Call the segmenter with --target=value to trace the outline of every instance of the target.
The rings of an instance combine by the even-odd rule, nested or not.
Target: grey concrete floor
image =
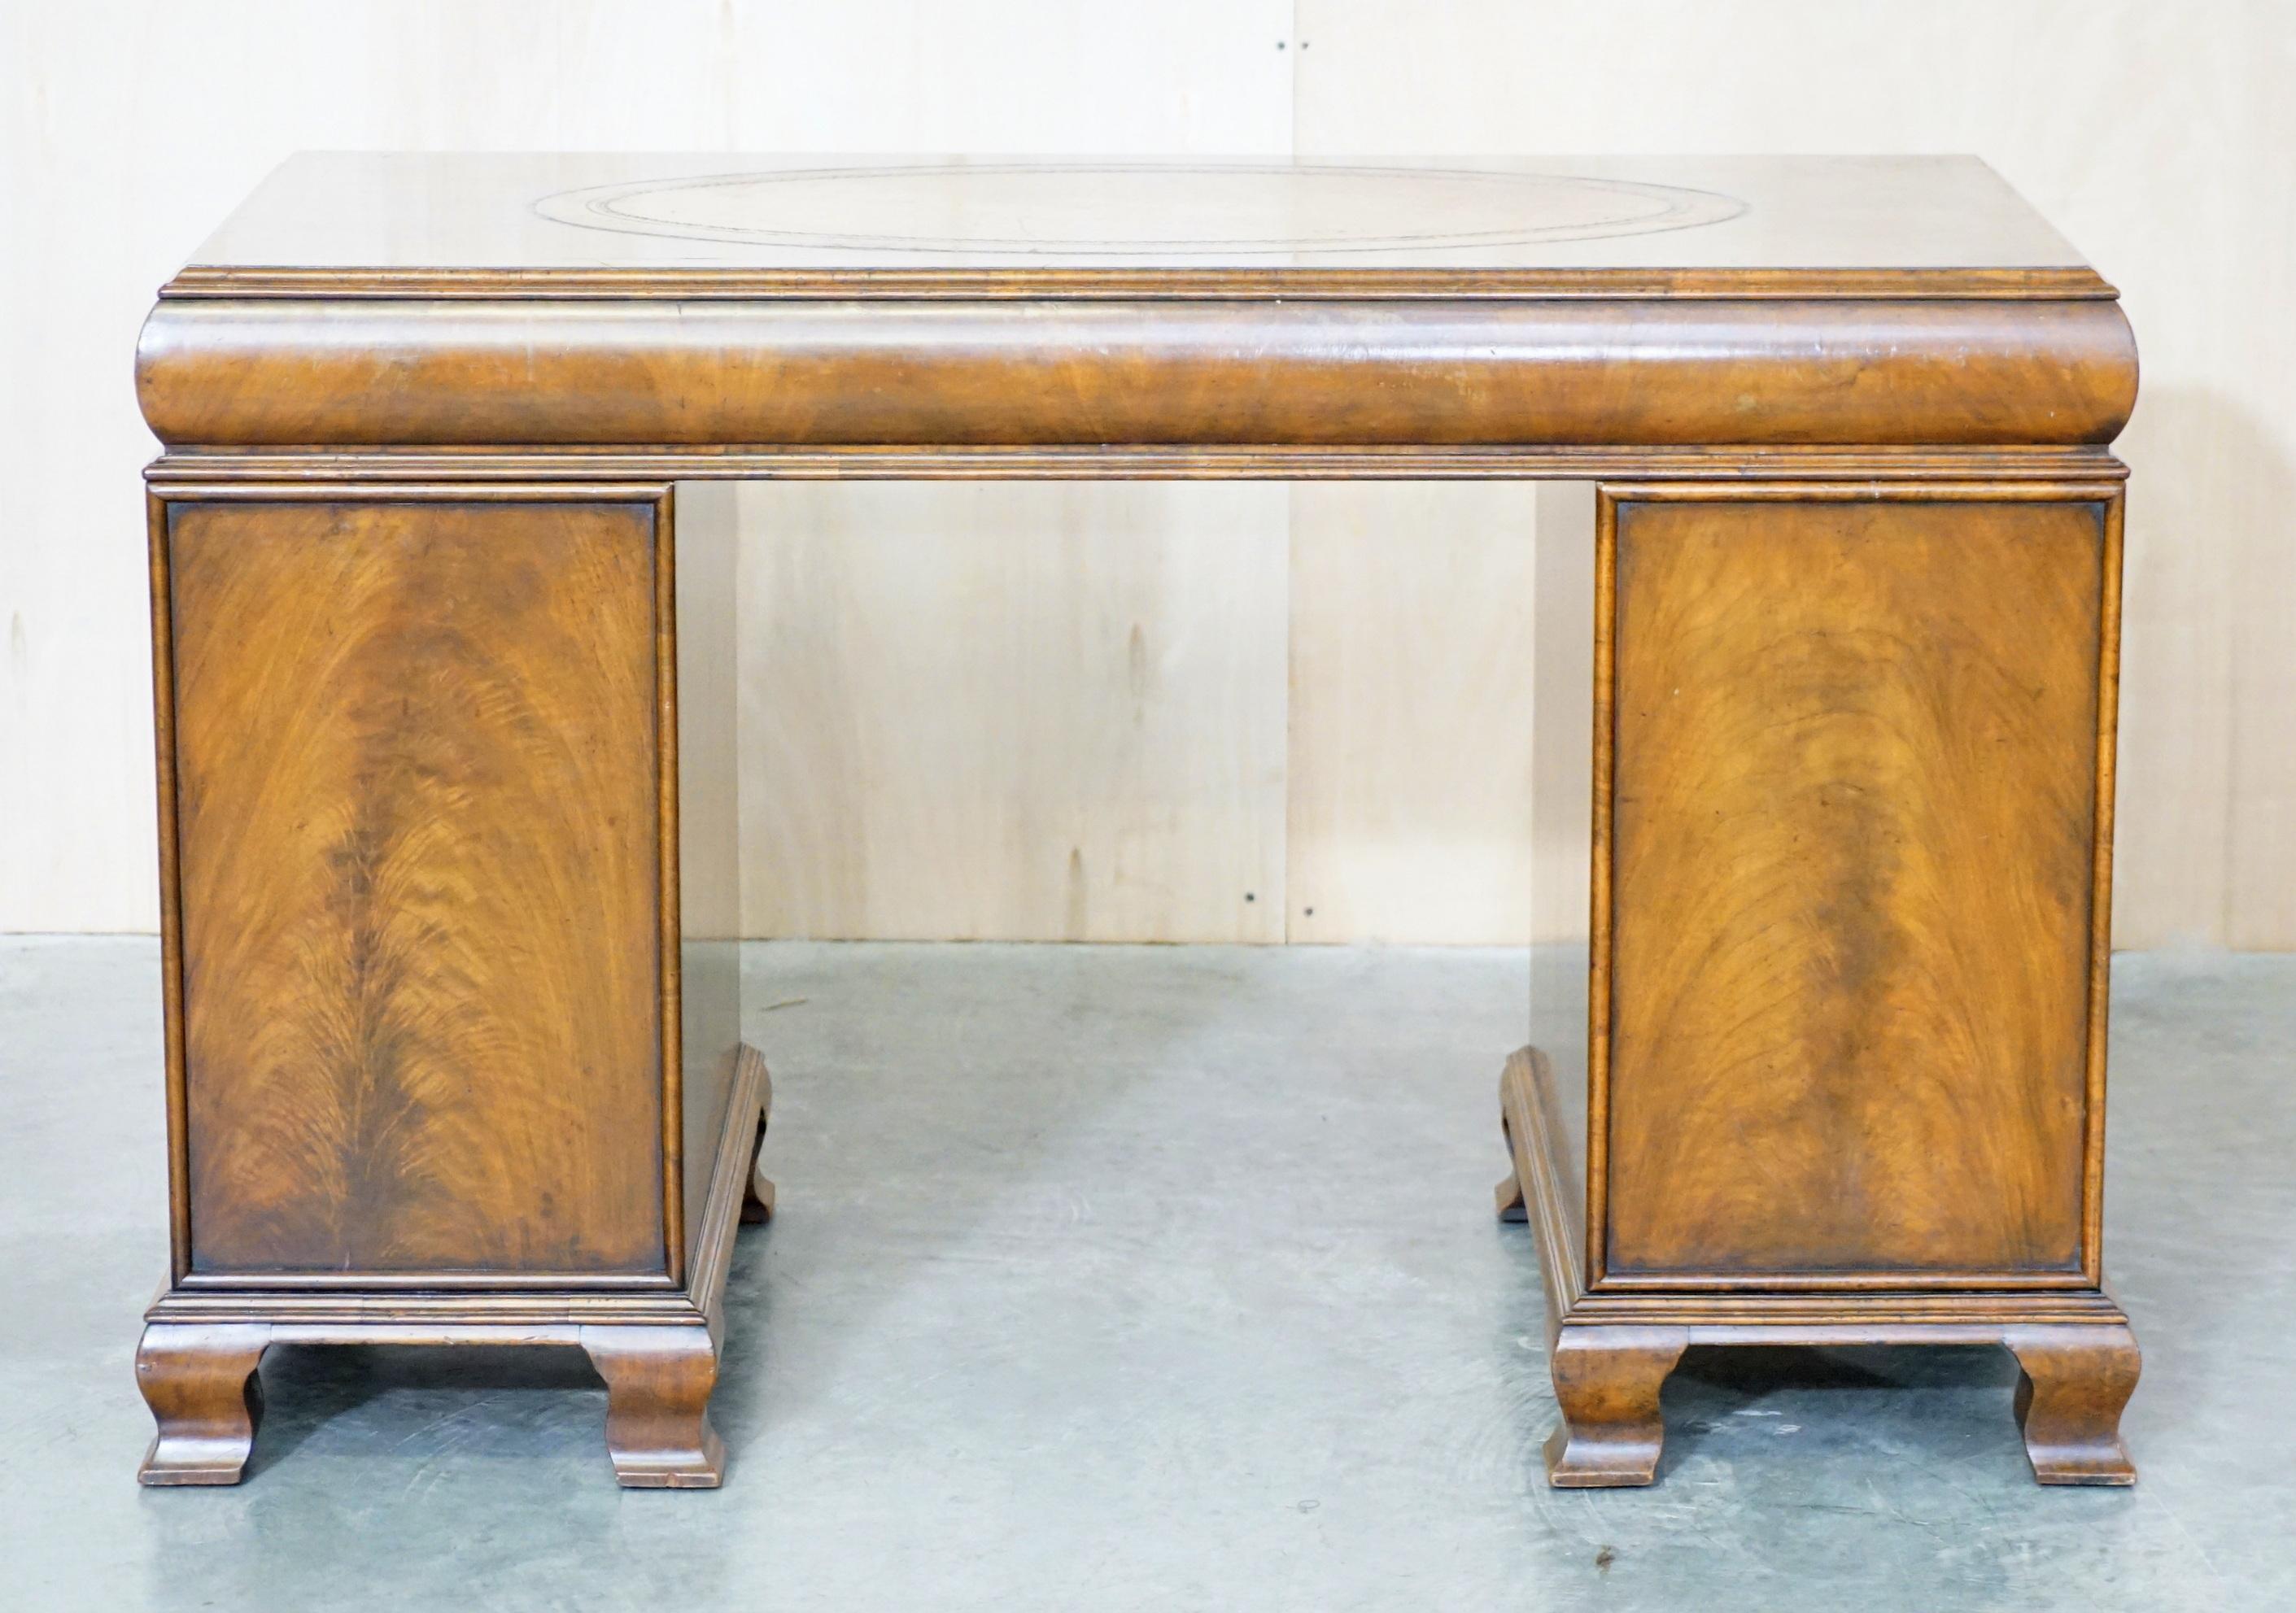
[[[249,1481],[235,1490],[143,1492],[131,1480],[149,1429],[129,1370],[140,1314],[165,1264],[158,969],[148,940],[0,940],[0,1607],[979,1609],[2296,1608],[2295,958],[2137,955],[2117,968],[2107,1267],[2145,1347],[2145,1377],[2124,1425],[2143,1478],[2133,1492],[2041,1490],[2030,1483],[2010,1415],[2012,1364],[1993,1349],[1692,1352],[1665,1393],[1669,1437],[1659,1486],[1642,1492],[1551,1493],[1538,1453],[1552,1421],[1536,1265],[1525,1231],[1490,1220],[1499,1060],[1524,1038],[1525,962],[1496,952],[768,946],[750,949],[752,1003],[806,999],[756,1019],[778,1092],[768,1158],[783,1214],[743,1235],[728,1290],[730,1344],[715,1412],[732,1458],[718,1493],[621,1493],[602,1452],[603,1389],[576,1352],[275,1348],[263,1368],[268,1409]]]

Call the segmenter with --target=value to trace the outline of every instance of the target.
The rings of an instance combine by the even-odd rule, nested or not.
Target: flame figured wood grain
[[[866,242],[705,268],[685,241],[609,260],[537,218],[537,192],[493,166],[321,160],[265,225],[164,293],[139,348],[138,399],[169,452],[152,482],[179,509],[154,561],[178,1269],[142,1363],[166,1469],[213,1479],[236,1473],[250,1429],[234,1402],[262,1339],[586,1343],[600,1355],[625,1482],[713,1482],[719,1461],[705,1420],[725,1269],[763,1092],[755,1058],[714,1065],[731,1019],[702,988],[726,861],[722,676],[731,614],[703,573],[699,499],[689,571],[667,533],[668,477],[1577,475],[1642,479],[1605,493],[1595,586],[1588,1159],[1582,1268],[1536,1058],[1509,1084],[1517,1196],[1533,1206],[1554,1301],[1558,1483],[1644,1482],[1659,1453],[1659,1384],[1686,1343],[2010,1342],[2031,1382],[2020,1407],[2044,1478],[2121,1478],[2115,1427],[2136,1367],[2097,1256],[2119,470],[2105,451],[2135,400],[2136,351],[2108,288],[2062,250],[2000,247],[1994,228],[2036,239],[2006,189],[1926,166],[1943,194],[1887,163],[1824,164],[1722,217],[1568,264],[1451,245],[1411,264],[1112,264],[1087,240],[1070,263],[921,263]],[[714,1112],[724,1123],[687,1272],[693,1142]],[[1129,229],[1103,171],[1045,180]],[[669,619],[676,581],[716,607]]]
[[[174,504],[166,533],[172,660],[190,1274],[193,1278],[490,1272],[512,1281],[665,1271],[660,970],[655,510],[652,504]]]
[[[1888,1273],[1979,1285],[1997,1273],[2095,1286],[2087,1229],[2093,952],[2097,932],[2100,677],[2109,652],[2107,502],[1859,498],[1792,503],[1721,499],[1616,504],[1611,949],[1604,1271],[1611,1282],[1714,1274],[1808,1284]]]

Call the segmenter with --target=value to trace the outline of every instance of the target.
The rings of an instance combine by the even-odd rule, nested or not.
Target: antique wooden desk
[[[733,524],[721,483],[734,478],[1553,478],[1600,484],[1584,664],[1589,771],[1562,787],[1591,818],[1589,947],[1564,974],[1587,1030],[1509,1063],[1502,1099],[1513,1162],[1500,1208],[1530,1219],[1550,1301],[1558,1486],[1648,1483],[1660,1451],[1659,1385],[1691,1342],[2001,1341],[2024,1368],[2016,1409],[2044,1482],[2128,1483],[2117,1425],[2139,1357],[2100,1273],[2108,890],[2123,469],[2107,450],[2134,404],[2136,355],[2112,291],[1982,166],[1967,160],[1167,164],[333,156],[288,163],[163,292],[140,341],[138,396],[166,453],[149,469],[174,1260],[137,1359],[158,1428],[146,1483],[231,1483],[250,1450],[258,1358],[272,1340],[554,1341],[586,1347],[609,1385],[608,1445],[627,1485],[715,1485],[722,1457],[708,1422],[726,1265],[767,1102],[762,1061],[741,1044],[734,896]]]

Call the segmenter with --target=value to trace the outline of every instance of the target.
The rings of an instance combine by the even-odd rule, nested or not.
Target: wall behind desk
[[[2144,398],[2120,450],[2132,464],[2116,921],[2121,945],[2296,943],[2296,8],[2279,3],[1845,1],[1204,0],[1121,8],[1058,0],[816,5],[725,0],[340,0],[327,4],[0,4],[0,930],[148,930],[157,924],[140,466],[152,452],[128,386],[135,333],[153,290],[274,162],[299,147],[1174,153],[1975,151],[1990,160],[2121,286],[2144,354]],[[1506,941],[1570,929],[1574,914],[1530,911],[1529,801],[1537,497],[1529,487],[1100,486],[745,488],[745,927],[756,934],[1168,940]],[[1548,541],[1578,541],[1549,508]]]

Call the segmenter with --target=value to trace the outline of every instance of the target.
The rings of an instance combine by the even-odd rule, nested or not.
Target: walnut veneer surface
[[[232,1482],[254,1437],[256,1363],[275,1340],[551,1341],[587,1348],[609,1384],[608,1445],[625,1484],[714,1485],[724,1454],[708,1423],[734,1229],[772,1205],[752,1166],[770,1095],[762,1061],[738,1040],[732,502],[707,484],[750,477],[1572,478],[1599,484],[1584,658],[1553,697],[1592,714],[1578,802],[1592,798],[1586,1042],[1508,1060],[1502,1209],[1534,1224],[1562,1420],[1547,1454],[1556,1485],[1649,1483],[1660,1460],[1660,1384],[1697,1342],[1997,1341],[2025,1369],[2015,1410],[2045,1482],[2128,1483],[2116,1424],[2138,1369],[2126,1319],[2101,1285],[2103,1051],[2122,468],[2108,450],[2135,403],[2136,348],[2111,287],[1983,166],[1967,159],[1219,161],[332,155],[287,164],[163,291],[138,347],[138,399],[167,452],[150,470],[175,1260],[137,1362],[159,1427],[148,1482]],[[1584,1153],[1568,1144],[1556,1063],[1586,1072]]]
[[[2030,1273],[2079,1272],[2103,526],[2101,504],[1627,503],[1618,510],[1613,878],[1608,1272],[1612,1274],[1831,1270]]]
[[[650,505],[503,506],[184,504],[169,512],[177,778],[193,1271],[663,1272],[661,1180],[654,960],[621,938],[651,925],[660,898],[651,782],[619,758],[654,749],[653,512]]]

